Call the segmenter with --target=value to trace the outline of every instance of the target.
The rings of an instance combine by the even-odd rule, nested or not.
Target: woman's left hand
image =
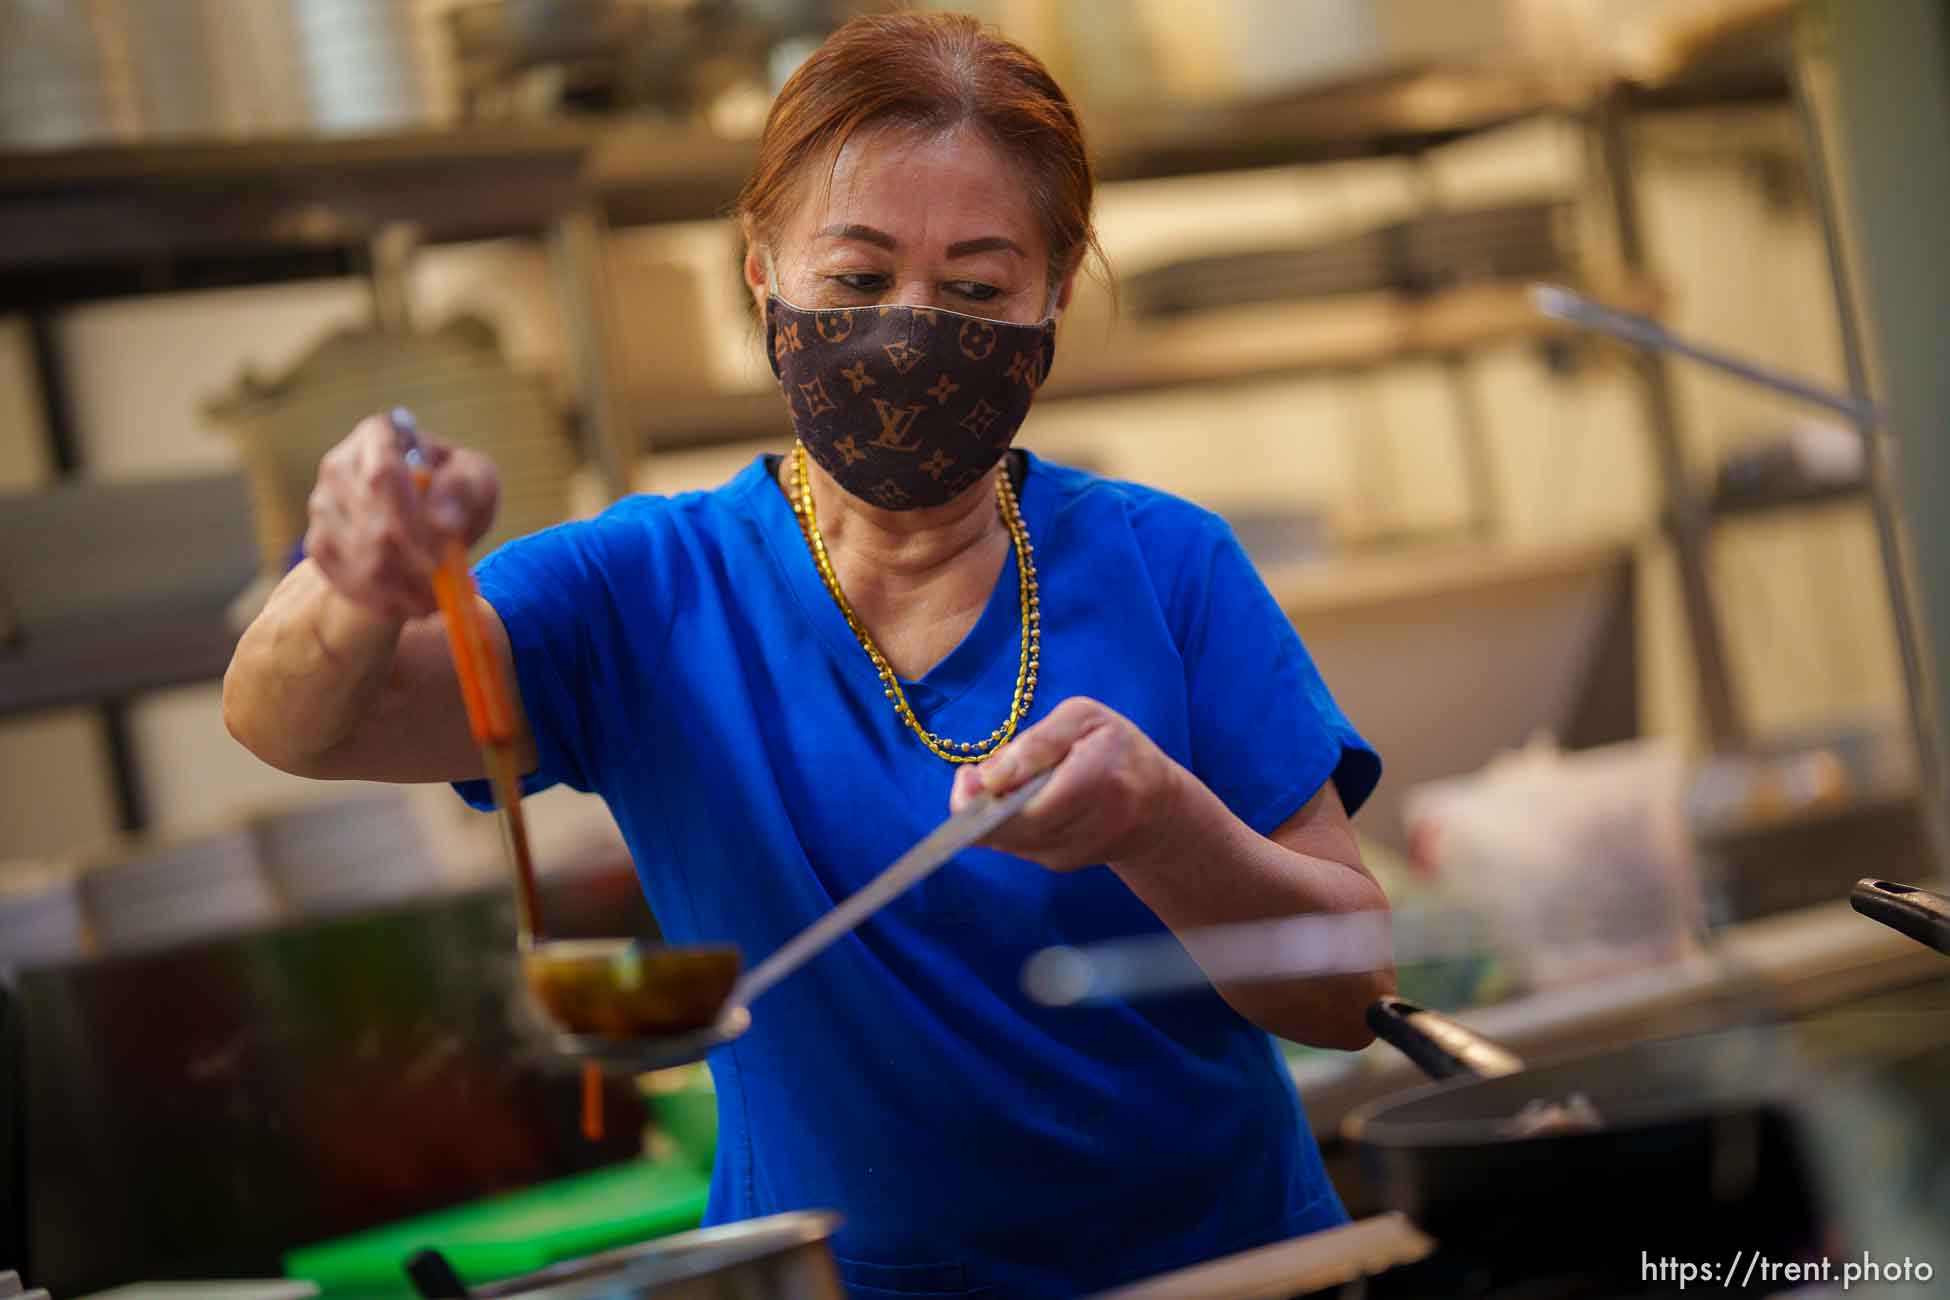
[[[1056,769],[1052,780],[1022,811],[987,837],[984,843],[1058,871],[1070,871],[1093,864],[1118,862],[1139,850],[1169,818],[1186,770],[1163,753],[1136,725],[1106,705],[1082,696],[1063,700],[1046,719],[1021,732],[984,762],[959,768],[951,792],[950,809],[957,812],[980,790],[1003,794],[1044,771]]]

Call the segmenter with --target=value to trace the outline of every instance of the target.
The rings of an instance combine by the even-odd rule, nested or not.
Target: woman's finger
[[[997,752],[974,769],[982,789],[995,793],[1005,793],[1060,762],[1077,738],[1100,718],[1104,706],[1078,697],[1062,701],[1046,718],[1018,734]]]
[[[949,808],[951,814],[959,813],[981,789],[981,784],[973,765],[958,765],[955,769],[950,791]]]
[[[1103,748],[1085,742],[1069,749],[1055,766],[1050,782],[1016,816],[995,831],[986,842],[989,846],[1062,869],[1087,863],[1088,846],[1100,837],[1101,811],[1096,793],[1107,778]]]
[[[417,487],[413,484],[393,423],[385,417],[373,417],[362,423],[356,434],[356,452],[351,471],[353,492],[358,503],[355,513],[368,529],[375,530],[368,539],[402,547],[427,571],[437,562],[439,539],[427,523]]]
[[[1149,791],[1156,783],[1162,758],[1131,725],[1105,710],[1067,752],[1050,783],[1019,816],[990,836],[989,846],[1034,860],[1055,870],[1069,870],[1113,859],[1127,850],[1148,816]]]
[[[470,545],[487,532],[492,523],[498,502],[498,475],[487,457],[458,448],[434,473],[426,498],[426,509],[433,524],[449,537],[455,537]]]

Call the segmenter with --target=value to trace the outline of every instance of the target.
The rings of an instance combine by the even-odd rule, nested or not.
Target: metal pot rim
[[[592,1284],[631,1286],[634,1274],[653,1272],[657,1282],[680,1280],[669,1271],[681,1258],[729,1246],[744,1248],[733,1257],[707,1261],[712,1268],[737,1264],[796,1247],[825,1242],[843,1222],[841,1214],[826,1210],[802,1210],[701,1228],[566,1261],[542,1270],[474,1289],[474,1294],[484,1300],[528,1298],[542,1300],[554,1294],[567,1298],[583,1294],[583,1287]]]

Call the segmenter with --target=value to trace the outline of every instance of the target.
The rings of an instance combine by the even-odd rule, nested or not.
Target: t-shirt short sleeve
[[[1364,803],[1379,781],[1382,761],[1338,707],[1287,614],[1279,606],[1227,525],[1216,516],[1207,516],[1196,545],[1205,551],[1203,564],[1194,555],[1188,564],[1190,586],[1180,594],[1188,621],[1181,643],[1186,672],[1193,771],[1253,830],[1266,835],[1278,828],[1332,779],[1350,816]]]
[[[597,688],[590,639],[592,604],[605,590],[599,570],[600,521],[563,524],[504,544],[479,564],[474,575],[482,597],[495,609],[508,633],[521,703],[538,749],[538,766],[523,780],[523,793],[534,793],[560,783],[585,792],[592,789],[595,710],[591,695]],[[470,805],[487,810],[493,806],[487,781],[455,782],[455,788]]]

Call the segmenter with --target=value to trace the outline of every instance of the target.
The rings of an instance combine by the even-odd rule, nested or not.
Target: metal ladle
[[[551,1020],[564,1032],[616,1038],[683,1035],[709,1027],[719,1016],[740,967],[737,949],[726,945],[683,947],[643,944],[627,938],[551,941],[544,937],[534,868],[522,806],[520,776],[514,751],[515,703],[478,610],[478,592],[468,567],[466,547],[458,538],[445,538],[431,581],[451,649],[471,733],[481,749],[516,891],[517,940],[525,982]],[[420,445],[415,417],[403,407],[389,414],[416,490],[424,495],[433,471]]]

